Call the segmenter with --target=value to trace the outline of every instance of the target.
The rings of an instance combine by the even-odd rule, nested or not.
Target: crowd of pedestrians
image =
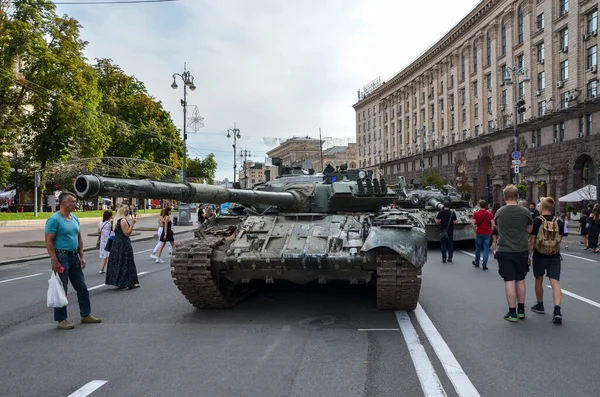
[[[526,287],[525,279],[531,268],[535,281],[536,304],[531,307],[531,311],[542,314],[546,313],[543,298],[543,277],[548,277],[551,285],[553,302],[552,321],[557,324],[561,324],[563,319],[561,310],[562,292],[560,285],[561,263],[562,259],[560,249],[564,241],[564,249],[569,249],[568,220],[564,214],[556,214],[555,201],[550,197],[543,198],[537,203],[520,200],[518,189],[513,185],[507,185],[503,191],[503,206],[499,203],[490,204],[483,200],[479,200],[477,209],[472,216],[472,226],[475,232],[475,257],[471,264],[476,268],[488,269],[488,262],[491,255],[498,261],[498,272],[504,283],[508,312],[503,318],[511,323],[525,319]],[[584,209],[579,220],[578,232],[582,239],[583,249],[596,253],[600,253],[598,242],[600,231],[600,203]],[[442,263],[452,262],[454,226],[457,222],[455,213],[450,209],[449,203],[444,203],[444,208],[437,214],[436,223],[440,225],[440,235]]]

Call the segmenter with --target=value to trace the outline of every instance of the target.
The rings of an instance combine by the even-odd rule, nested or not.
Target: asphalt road
[[[424,272],[420,306],[415,312],[376,311],[374,292],[339,284],[301,287],[283,283],[266,286],[231,311],[199,311],[190,306],[172,283],[168,263],[158,264],[147,258],[153,241],[133,243],[142,288],[121,291],[101,286],[105,277],[98,274],[99,260],[88,253],[87,283],[91,290],[92,312],[105,320],[99,325],[80,325],[74,291],[69,294],[69,314],[76,327],[73,331],[56,330],[51,311],[45,304],[45,293],[50,272],[48,260],[0,267],[0,396],[265,396],[506,396],[600,396],[600,344],[597,333],[600,328],[600,256],[574,247],[564,255],[562,287],[573,295],[563,297],[563,326],[551,324],[551,314],[541,315],[527,311],[527,319],[516,324],[503,321],[506,310],[502,281],[492,258],[487,272],[471,267],[472,249],[466,246],[456,252],[453,263],[442,264],[438,249],[432,246]],[[527,306],[534,304],[533,277],[529,274]],[[546,308],[551,309],[551,290],[545,287]]]

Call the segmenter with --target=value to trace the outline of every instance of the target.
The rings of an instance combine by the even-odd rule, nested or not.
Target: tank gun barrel
[[[96,196],[100,195],[122,197],[131,197],[153,199],[171,199],[189,203],[206,203],[219,204],[231,202],[249,205],[255,204],[274,205],[284,208],[294,207],[298,200],[293,192],[269,192],[249,190],[233,189],[212,185],[156,181],[145,179],[135,179],[97,176],[93,175],[80,175],[75,179],[74,187],[76,194],[80,196]]]
[[[429,205],[439,210],[442,210],[443,208],[443,203],[438,200],[434,198],[432,198],[428,200],[428,205]]]

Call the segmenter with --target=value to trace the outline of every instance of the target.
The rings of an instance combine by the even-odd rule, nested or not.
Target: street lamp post
[[[237,174],[236,168],[237,170],[236,155],[236,151],[237,139],[241,139],[240,131],[236,126],[235,122],[234,124],[234,128],[232,129],[228,129],[227,137],[230,138],[233,136],[234,144],[233,142],[234,158],[234,162],[233,166],[234,172],[234,184],[236,181]]]
[[[183,88],[184,90],[184,98],[181,102],[181,106],[183,107],[183,157],[182,178],[182,182],[186,182],[186,178],[187,164],[186,166],[187,149],[186,145],[187,139],[187,132],[186,128],[187,120],[187,88],[189,87],[192,92],[197,88],[194,84],[194,78],[191,74],[186,68],[186,64],[184,62],[184,72],[181,74],[177,73],[173,74],[173,82],[170,86],[174,89],[178,88],[176,81],[176,77],[179,76],[182,80],[184,84]]]
[[[424,125],[421,129],[417,129],[417,134],[420,135],[421,139],[421,158],[420,162],[421,174],[421,183],[423,183],[424,175],[425,162],[424,161],[424,154],[426,149],[424,140],[425,136],[426,133],[430,133],[433,131],[428,130]]]
[[[514,143],[514,151],[518,153],[518,130],[517,126],[518,122],[518,114],[525,112],[525,103],[524,98],[519,98],[517,101],[518,92],[519,76],[523,76],[521,81],[525,83],[530,81],[530,77],[528,75],[528,69],[523,66],[518,66],[515,61],[515,65],[506,68],[506,72],[502,78],[505,84],[509,85],[513,85],[513,115],[514,119],[513,123]],[[515,165],[513,169],[513,183],[516,185],[519,181],[518,165]]]
[[[18,175],[23,173],[23,169],[17,168],[17,166],[13,167],[15,168],[11,167],[10,170],[14,176],[15,196],[14,200],[15,208],[15,212],[19,212],[19,203],[18,198],[19,200],[18,189]]]

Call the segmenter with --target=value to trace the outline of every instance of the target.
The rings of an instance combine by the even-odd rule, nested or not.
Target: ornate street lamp
[[[179,76],[183,82],[184,98],[181,102],[181,106],[183,107],[183,117],[184,121],[183,126],[183,157],[182,182],[185,182],[186,178],[187,164],[186,166],[187,158],[187,148],[186,144],[187,140],[187,131],[186,127],[187,121],[187,88],[193,91],[197,88],[194,84],[194,78],[189,71],[186,70],[186,65],[184,62],[184,72],[181,74],[177,73],[173,74],[173,82],[170,87],[177,90],[178,86],[176,81],[176,77]]]
[[[240,131],[236,126],[235,122],[234,124],[234,128],[232,129],[228,129],[227,136],[229,138],[233,137],[234,142],[232,146],[234,151],[234,163],[233,167],[234,171],[234,177],[233,181],[235,184],[236,180],[236,170],[237,166],[236,161],[236,151],[237,139],[241,139]]]

